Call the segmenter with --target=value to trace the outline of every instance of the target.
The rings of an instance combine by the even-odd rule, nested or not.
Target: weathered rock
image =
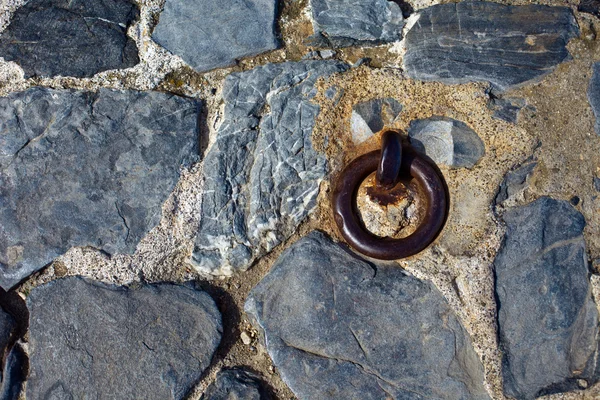
[[[402,105],[396,100],[391,97],[386,99],[376,99],[356,104],[353,108],[351,116],[351,125],[352,137],[355,144],[360,144],[376,133],[380,131],[386,126],[392,125],[402,110]]]
[[[312,130],[320,107],[310,101],[316,93],[314,86],[317,79],[346,69],[346,65],[335,61],[305,61],[296,63],[268,64],[246,72],[230,74],[225,82],[223,92],[225,104],[224,121],[219,129],[216,139],[204,162],[204,191],[199,229],[191,262],[202,272],[216,274],[229,274],[235,270],[246,270],[254,259],[266,253],[290,235],[315,206],[320,183],[327,173],[327,162],[325,156],[315,151],[312,145]]]
[[[119,252],[132,253],[143,236],[159,222],[162,205],[176,184],[182,164],[197,157],[199,105],[197,101],[157,92],[115,91],[103,89],[96,93],[34,88],[0,99],[0,214],[0,287],[9,288],[33,272],[40,269],[73,246],[92,246],[111,254]]]
[[[2,373],[0,388],[0,398],[4,400],[18,400],[23,390],[24,383],[27,377],[28,367],[28,358],[23,348],[19,344],[15,344],[9,352],[8,352]]]
[[[594,188],[598,191],[600,191],[600,178],[594,177],[593,180]]]
[[[455,168],[464,167],[471,168],[476,164],[485,153],[485,145],[475,131],[474,131],[464,123],[450,118],[438,116],[434,116],[423,120],[415,120],[410,123],[408,133],[411,144],[419,151],[425,154],[438,164],[444,164]]]
[[[578,6],[578,11],[595,15],[595,16],[600,17],[600,0],[581,0]]]
[[[202,396],[200,400],[228,400],[232,399],[249,400],[268,400],[271,398],[265,390],[259,377],[254,374],[239,368],[227,369],[221,371],[217,374],[215,382],[210,385]]]
[[[583,234],[585,223],[584,217],[567,202],[543,197],[525,206],[512,208],[504,213],[507,230],[502,246],[494,262],[498,308],[498,320],[500,343],[504,352],[503,373],[505,394],[520,399],[533,399],[541,395],[566,391],[578,388],[577,380],[586,380],[590,385],[598,380],[598,312],[591,293],[588,264]]]
[[[226,5],[220,0],[167,0],[152,36],[155,41],[172,53],[179,56],[193,68],[199,72],[234,65],[237,59],[255,55],[278,48],[275,32],[275,20],[277,8],[277,0],[239,0],[229,1]]]
[[[282,377],[299,399],[489,399],[483,384],[483,369],[466,332],[441,294],[432,284],[412,277],[397,267],[373,264],[358,258],[320,233],[313,232],[285,250],[268,274],[251,292],[245,307],[265,332],[267,349]]]
[[[597,134],[600,135],[600,62],[592,64],[592,77],[588,89],[588,99],[596,120],[594,128]]]
[[[516,124],[518,120],[518,115],[522,108],[526,106],[526,102],[525,99],[519,98],[502,98],[492,97],[488,103],[488,107],[493,111],[493,117],[497,119],[503,120],[510,123]]]
[[[208,366],[220,341],[222,330],[221,317],[213,300],[206,293],[171,284],[147,285],[134,289],[106,285],[76,277],[54,281],[34,289],[27,300],[30,311],[30,356],[31,370],[27,385],[27,398],[104,398],[183,399]]]
[[[374,45],[401,40],[404,23],[402,12],[398,4],[392,1],[384,0],[310,0],[312,12],[313,26],[315,34],[311,39],[318,45],[324,46],[343,47],[361,45]]]
[[[128,0],[31,0],[15,12],[9,25],[0,36],[0,56],[9,61],[14,61],[22,67],[26,78],[34,76],[59,76],[90,77],[99,72],[114,69],[132,67],[139,62],[138,51],[135,41],[127,36],[127,29],[139,16],[138,6]]]
[[[23,352],[20,347],[12,350],[8,348],[11,343],[13,334],[17,328],[15,320],[0,307],[0,355],[4,356],[6,353],[6,362],[0,368],[0,398],[8,400],[17,400],[25,377],[23,373],[19,374],[19,361],[22,361]]]
[[[508,172],[505,176],[496,195],[494,205],[501,205],[506,202],[514,203],[515,201],[524,200],[523,195],[528,186],[528,182],[531,175],[537,164],[536,158],[530,157],[530,158],[513,170]]]
[[[556,65],[570,57],[566,45],[570,39],[579,36],[578,24],[569,8],[538,5],[510,6],[484,1],[465,1],[456,3],[438,4],[420,11],[418,20],[406,36],[406,53],[404,57],[404,69],[414,79],[439,81],[450,84],[463,83],[473,81],[489,81],[498,90],[504,90],[531,80],[538,79],[552,71]]]

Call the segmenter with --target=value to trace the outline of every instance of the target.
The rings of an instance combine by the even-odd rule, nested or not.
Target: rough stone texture
[[[199,105],[197,101],[156,92],[114,91],[102,89],[98,93],[33,88],[0,99],[0,286],[9,288],[31,273],[38,270],[73,246],[92,246],[111,254],[122,252],[132,253],[143,236],[159,222],[162,204],[173,189],[178,179],[181,165],[197,157]]]
[[[26,78],[36,76],[59,76],[90,77],[99,72],[115,69],[132,67],[139,62],[137,46],[133,40],[127,36],[127,29],[139,16],[138,7],[132,2],[125,0],[31,0],[15,12],[10,24],[0,36],[0,56],[9,61],[14,61],[22,67]]]
[[[134,289],[106,285],[76,277],[71,277],[50,282],[33,290],[27,300],[30,311],[30,352],[31,370],[27,385],[27,399],[107,398],[182,399],[193,386],[209,363],[220,341],[222,332],[221,317],[213,300],[206,293],[171,284],[147,285]]]
[[[528,186],[528,182],[531,175],[537,164],[537,161],[532,157],[531,157],[515,169],[506,174],[501,184],[495,199],[495,205],[501,205],[506,202],[510,205],[516,201],[523,200],[523,195],[524,191]]]
[[[485,145],[476,132],[462,122],[450,118],[437,116],[421,120],[415,120],[410,123],[408,133],[411,144],[419,151],[423,152],[435,162],[457,168],[462,167],[472,168],[485,153]]]
[[[581,0],[578,6],[578,11],[595,15],[595,16],[600,17],[600,0]]]
[[[259,377],[254,374],[242,369],[235,368],[220,371],[217,375],[215,381],[206,390],[200,400],[270,400],[271,398],[264,389]]]
[[[402,110],[402,105],[396,100],[392,98],[376,99],[356,104],[353,108],[351,116],[351,124],[352,137],[355,144],[360,144],[376,133],[387,127],[392,125]]]
[[[507,230],[503,244],[494,262],[498,308],[498,317],[500,344],[504,351],[503,373],[505,394],[520,399],[532,399],[543,394],[567,391],[578,388],[577,379],[585,379],[590,385],[598,380],[598,311],[592,298],[587,257],[583,235],[585,223],[584,217],[567,202],[543,197],[527,205],[510,209],[504,214]]]
[[[313,26],[315,34],[312,38],[316,45],[340,47],[363,45],[374,45],[401,40],[404,21],[401,8],[395,2],[386,0],[310,0],[312,12]]]
[[[588,89],[588,99],[591,107],[596,118],[596,122],[594,127],[597,134],[600,135],[600,62],[592,64],[592,77]]]
[[[406,36],[406,53],[404,57],[404,67],[409,76],[415,79],[440,81],[450,84],[464,83],[471,81],[490,81],[497,90],[503,90],[543,76],[553,70],[556,65],[571,57],[565,47],[570,39],[579,36],[578,26],[570,8],[537,5],[509,6],[483,1],[466,1],[462,2],[436,5],[420,11],[418,21]]]
[[[193,68],[199,72],[234,65],[237,59],[255,55],[278,48],[278,43],[275,33],[275,20],[277,8],[277,0],[235,0],[224,3],[220,0],[167,0],[164,9],[159,18],[159,22],[154,31],[152,37],[156,42],[174,54],[179,56]]]
[[[27,370],[28,360],[27,355],[20,345],[16,344],[12,348],[7,354],[6,359],[2,373],[0,388],[0,398],[4,400],[16,400],[20,398],[24,383],[27,377]]]
[[[593,180],[594,188],[598,191],[600,191],[600,178],[594,177]]]
[[[267,275],[250,294],[245,309],[254,317],[265,333],[267,348],[283,379],[300,399],[489,399],[483,384],[482,367],[468,336],[442,295],[433,285],[406,274],[401,268],[372,264],[358,258],[320,233],[314,232],[296,242],[284,252]]]
[[[320,184],[327,171],[326,157],[312,148],[312,130],[320,107],[310,101],[316,93],[314,86],[317,78],[346,70],[346,65],[335,61],[304,61],[296,63],[269,64],[246,72],[231,74],[225,81],[223,93],[225,103],[224,120],[218,131],[216,141],[204,160],[204,179],[205,183],[200,223],[192,263],[202,272],[217,274],[229,274],[234,270],[246,270],[254,259],[266,253],[290,235],[315,206]]]
[[[503,120],[510,123],[516,124],[518,120],[518,115],[522,108],[526,106],[526,101],[521,98],[499,98],[493,97],[488,104],[489,108],[494,111],[492,116],[497,119]]]

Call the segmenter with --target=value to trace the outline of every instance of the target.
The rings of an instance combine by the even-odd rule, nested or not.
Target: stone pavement
[[[3,4],[0,58],[0,394],[1,399],[125,398],[130,399],[557,399],[600,398],[599,326],[600,264],[600,61],[599,8],[595,2],[462,1],[440,4],[436,1],[342,0],[73,0],[35,0]],[[343,242],[330,209],[331,188],[343,166],[356,157],[379,147],[381,130],[400,129],[410,145],[437,164],[447,183],[451,206],[445,229],[426,251],[404,260],[382,261],[361,256]]]

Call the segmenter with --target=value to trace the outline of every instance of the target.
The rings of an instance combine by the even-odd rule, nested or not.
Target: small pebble
[[[243,344],[248,345],[250,345],[252,341],[251,337],[250,337],[246,331],[242,331],[242,332],[240,335],[241,341],[242,339]]]

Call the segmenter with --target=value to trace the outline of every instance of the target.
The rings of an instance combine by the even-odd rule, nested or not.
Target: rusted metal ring
[[[360,184],[372,173],[377,170],[382,158],[382,151],[378,150],[362,155],[350,163],[342,172],[333,191],[333,204],[334,218],[344,238],[353,248],[366,255],[377,259],[390,260],[405,258],[420,252],[433,242],[441,230],[445,222],[448,210],[448,200],[446,188],[442,177],[433,165],[407,145],[402,147],[400,173],[416,180],[425,196],[426,209],[421,223],[411,235],[400,239],[378,237],[367,230],[359,219],[355,198]]]

